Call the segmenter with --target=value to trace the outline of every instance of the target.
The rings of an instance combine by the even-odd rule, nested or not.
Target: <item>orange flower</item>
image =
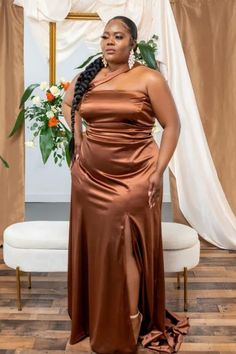
[[[67,90],[70,85],[70,82],[63,82],[62,85],[65,91]]]
[[[47,92],[46,94],[48,101],[53,101],[55,97],[51,92]]]
[[[58,123],[59,121],[55,116],[51,118],[48,120],[48,126],[51,127],[56,126]]]

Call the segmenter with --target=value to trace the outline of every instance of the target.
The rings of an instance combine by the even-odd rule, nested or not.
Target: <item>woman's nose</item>
[[[114,39],[111,37],[109,37],[107,41],[107,45],[114,45]]]

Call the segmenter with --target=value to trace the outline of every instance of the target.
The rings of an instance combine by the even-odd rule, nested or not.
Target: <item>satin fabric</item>
[[[9,164],[10,168],[5,168],[1,160],[0,163],[0,246],[3,242],[3,232],[7,226],[17,222],[21,222],[25,220],[25,161],[24,138],[24,128],[14,136],[8,139],[8,137],[15,123],[16,118],[19,112],[19,103],[23,92],[24,82],[24,74],[23,53],[24,45],[23,41],[24,35],[24,18],[22,8],[13,5],[13,0],[9,1],[0,1],[0,63],[0,122],[1,126],[0,133],[0,154]]]
[[[83,98],[79,108],[79,113],[88,123],[80,150],[79,158],[75,160],[71,168],[72,185],[71,199],[68,284],[68,308],[72,323],[70,343],[74,344],[89,335],[92,350],[97,353],[109,354],[116,353],[135,353],[137,348],[133,335],[126,278],[125,253],[125,221],[128,221],[131,231],[133,251],[141,277],[139,304],[139,310],[144,314],[140,335],[140,340],[144,346],[158,353],[164,348],[164,352],[173,352],[182,340],[182,335],[188,328],[187,318],[177,320],[167,312],[165,317],[165,299],[163,257],[161,233],[161,214],[162,194],[153,208],[149,209],[148,198],[149,177],[155,171],[158,157],[159,149],[151,133],[154,121],[154,115],[148,96],[140,91],[102,89],[98,86],[125,71],[118,70],[101,80],[95,80]]]
[[[155,6],[162,5],[161,10],[157,15],[161,19],[156,21],[156,31],[162,40],[159,56],[162,62],[161,69],[165,73],[180,116],[181,126],[181,131],[176,150],[169,164],[171,170],[175,176],[180,209],[188,222],[204,239],[218,247],[229,249],[236,249],[236,219],[225,195],[218,177],[198,111],[196,100],[185,59],[174,16],[168,1],[163,1],[157,0]],[[201,16],[202,11],[206,14],[211,12],[210,1],[186,1],[186,7],[194,6],[189,3],[195,4],[196,17],[191,23]],[[198,80],[206,90],[211,91],[208,83],[210,70],[206,64],[204,74],[204,80]],[[223,99],[224,104],[219,106],[214,104],[214,99],[211,104],[212,107],[218,107],[218,113],[222,112],[221,107],[225,107],[225,102]],[[220,13],[220,8],[223,4],[218,2],[217,9],[212,9],[212,13],[216,12]],[[210,94],[208,92],[204,98],[211,102]],[[191,40],[189,46],[194,47],[195,40]],[[230,135],[227,134],[227,144],[230,143]],[[216,70],[218,76],[217,66],[213,66],[213,71]],[[215,86],[215,81],[210,80],[211,85]],[[218,32],[216,27],[210,30]],[[201,23],[204,29],[204,20]],[[195,62],[194,68],[199,64]],[[207,38],[203,34],[202,38]],[[207,114],[205,109],[203,114]],[[196,72],[201,69],[197,68]]]
[[[41,50],[46,60],[49,58],[49,49],[48,22],[57,22],[57,63],[61,62],[69,58],[78,48],[78,44],[85,43],[88,49],[93,53],[100,52],[100,37],[107,21],[113,17],[119,15],[125,15],[131,18],[137,24],[139,35],[139,39],[149,40],[155,32],[153,26],[154,19],[153,16],[153,4],[156,0],[124,0],[89,0],[63,0],[63,3],[59,0],[55,0],[51,3],[46,0],[35,1],[27,0],[14,0],[14,4],[24,7],[25,14],[28,18],[28,22],[31,28],[32,33],[35,38],[35,42],[39,44]],[[84,21],[62,20],[67,16],[69,12],[76,13],[97,13],[101,20],[97,21],[90,20]]]
[[[171,4],[187,63],[194,90],[196,97],[201,119],[217,174],[221,183],[227,199],[235,215],[236,215],[236,190],[235,186],[236,176],[236,159],[232,158],[236,149],[236,141],[235,137],[236,133],[236,106],[234,98],[236,94],[236,72],[235,68],[236,46],[231,44],[236,42],[236,28],[235,24],[236,12],[236,2],[233,0],[210,1],[200,0],[173,0]],[[215,217],[222,226],[222,229],[218,231],[222,238],[219,238],[218,245],[223,248],[232,247],[232,243],[227,245],[227,239],[230,233],[226,228],[222,217],[224,205],[220,202],[213,202],[215,205],[222,204],[222,208]],[[173,209],[176,221],[183,223],[185,222],[180,210],[177,198],[172,199]],[[172,194],[176,196],[176,183],[172,175]],[[235,240],[236,228],[233,235],[231,231],[231,238]],[[207,213],[210,207],[206,207]],[[210,45],[205,45],[205,43],[210,43]],[[236,248],[235,241],[233,247]],[[198,181],[198,175],[195,180]]]

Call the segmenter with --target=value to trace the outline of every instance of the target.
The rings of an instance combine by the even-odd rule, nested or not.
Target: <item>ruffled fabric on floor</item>
[[[139,337],[141,341],[143,347],[150,350],[150,352],[158,353],[174,353],[178,352],[183,341],[183,336],[187,334],[190,326],[188,317],[184,316],[181,317],[174,313],[166,310],[166,319],[165,330],[166,331],[162,332],[158,330],[153,330],[147,334]]]

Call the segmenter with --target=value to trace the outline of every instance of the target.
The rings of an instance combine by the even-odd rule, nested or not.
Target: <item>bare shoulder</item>
[[[142,78],[142,82],[143,82],[147,91],[154,89],[162,88],[162,87],[167,85],[167,82],[163,75],[157,70],[150,68],[144,65],[138,65],[140,66],[136,67],[136,73],[139,78]]]
[[[77,81],[78,77],[79,79],[80,74],[77,74],[72,80],[70,86],[69,86],[71,90],[73,90],[74,92],[75,85]]]
[[[159,71],[148,67],[144,65],[140,65],[138,69],[140,70],[140,75],[141,73],[147,84],[149,83],[153,83],[160,84],[164,82],[162,81],[166,81],[164,77]]]

